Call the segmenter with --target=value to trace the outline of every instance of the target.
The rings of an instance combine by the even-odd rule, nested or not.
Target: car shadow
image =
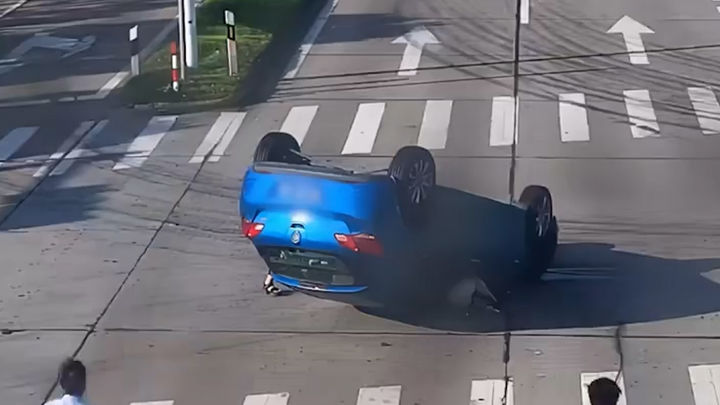
[[[618,249],[611,243],[560,243],[552,267],[540,281],[530,282],[522,278],[522,268],[514,261],[522,253],[520,228],[524,217],[524,210],[518,207],[449,188],[438,187],[431,217],[425,232],[434,236],[428,240],[443,247],[434,251],[440,254],[424,259],[424,266],[418,269],[418,277],[402,283],[402,288],[411,289],[424,296],[422,302],[414,301],[400,304],[390,300],[375,308],[359,308],[362,312],[420,327],[457,332],[497,332],[527,330],[604,327],[677,318],[720,311],[720,286],[709,277],[709,272],[720,269],[720,258],[694,259],[687,260],[657,257]],[[481,308],[468,315],[468,306],[478,273],[486,281],[491,290],[501,301],[499,314]],[[473,244],[481,244],[480,249],[473,249]],[[562,241],[562,222],[560,217],[560,233]]]

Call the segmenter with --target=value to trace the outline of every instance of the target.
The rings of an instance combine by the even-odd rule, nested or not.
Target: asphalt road
[[[73,103],[0,110],[3,140],[16,128],[37,126],[51,144],[34,138],[0,167],[3,190],[38,185],[0,225],[0,326],[9,333],[0,337],[0,387],[8,403],[40,403],[53,384],[56,363],[74,353],[88,365],[90,402],[125,405],[135,402],[281,404],[501,404],[582,404],[582,382],[600,373],[620,373],[626,404],[714,404],[720,360],[720,273],[720,155],[720,112],[715,93],[720,15],[710,0],[609,2],[532,0],[527,16],[514,1],[472,2],[465,0],[340,0],[299,65],[293,78],[282,81],[266,102],[238,111],[161,116],[113,107],[111,97],[90,114],[72,117]],[[502,206],[529,184],[545,184],[552,191],[561,228],[561,242],[553,268],[541,284],[515,287],[501,312],[464,316],[468,280],[459,280],[444,305],[409,316],[364,313],[346,305],[295,294],[270,299],[259,289],[265,268],[248,241],[238,235],[237,193],[257,140],[267,131],[286,128],[302,139],[302,149],[317,158],[353,167],[383,168],[401,145],[417,143],[432,148],[438,167],[438,182],[460,202],[436,216],[458,223],[484,216],[497,225],[477,231],[480,239],[504,232]],[[426,45],[415,76],[397,74],[406,45],[391,42],[422,25],[441,43]],[[622,33],[607,33],[625,15],[654,31],[642,34],[647,64],[640,54],[628,55]],[[32,176],[83,121],[91,121],[78,131],[80,143],[48,176]],[[40,114],[57,117],[63,124],[29,120]],[[13,72],[17,84],[34,72]],[[75,75],[71,64],[57,78]]]

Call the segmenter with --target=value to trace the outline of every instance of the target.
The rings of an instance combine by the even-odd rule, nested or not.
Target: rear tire
[[[519,204],[526,212],[525,246],[526,256],[525,261],[528,279],[532,281],[539,280],[542,275],[552,263],[557,246],[559,229],[554,215],[552,203],[552,197],[547,187],[532,185],[524,189],[519,200]]]
[[[297,141],[292,135],[282,132],[269,132],[260,141],[257,146],[254,155],[254,162],[267,162],[290,163],[301,163],[303,160],[292,151],[300,152],[300,147]]]
[[[389,174],[397,186],[397,197],[401,215],[406,225],[410,227],[414,227],[422,225],[427,217],[429,202],[436,183],[436,169],[434,159],[428,150],[417,146],[405,146],[396,153],[389,167]]]

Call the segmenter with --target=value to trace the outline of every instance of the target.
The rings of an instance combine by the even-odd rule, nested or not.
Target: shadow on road
[[[650,256],[617,249],[610,243],[565,243],[559,245],[552,269],[539,282],[527,282],[521,278],[523,269],[513,261],[522,255],[520,230],[524,215],[523,209],[452,189],[440,188],[433,220],[428,230],[434,237],[429,242],[445,253],[434,258],[410,280],[398,280],[398,288],[411,289],[424,296],[423,303],[399,304],[388,301],[380,308],[361,308],[363,312],[421,327],[460,332],[497,332],[511,330],[552,329],[608,326],[671,319],[720,311],[720,286],[708,276],[711,271],[720,269],[720,258],[681,260]],[[502,299],[501,312],[497,314],[482,310],[474,315],[467,316],[467,306],[474,287],[474,274],[480,274],[494,293]]]

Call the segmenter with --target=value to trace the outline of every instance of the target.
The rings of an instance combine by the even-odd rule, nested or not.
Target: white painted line
[[[633,64],[649,64],[641,34],[654,34],[653,30],[639,22],[628,16],[624,16],[606,32],[611,33],[618,33],[623,35],[626,48],[629,54],[630,62]]]
[[[12,130],[4,137],[0,139],[0,167],[14,154],[35,134],[39,127],[20,127]]]
[[[696,366],[691,366],[688,368],[695,405],[720,405],[720,365],[700,365]]]
[[[687,90],[697,117],[700,127],[705,135],[713,135],[720,134],[720,105],[713,91],[708,88],[692,87]]]
[[[0,18],[2,18],[14,11],[26,3],[29,0],[18,0],[13,4],[1,13],[0,14]]]
[[[63,97],[58,100],[58,102],[64,103],[67,102],[74,102],[76,101],[76,97],[72,96],[68,96],[70,97]]]
[[[29,106],[49,104],[53,101],[49,99],[41,99],[39,100],[30,100],[26,101],[10,102],[0,103],[0,108],[5,107],[20,107]]]
[[[191,158],[188,163],[193,164],[202,163],[205,157],[210,153],[212,149],[219,141],[225,132],[226,132],[232,118],[232,116],[225,113],[221,113],[216,120],[206,135],[202,142],[198,147]]]
[[[121,170],[131,168],[139,168],[147,159],[176,121],[177,116],[156,116],[151,119],[146,127],[133,141],[130,145],[126,154],[113,168],[113,170]]]
[[[97,153],[91,150],[86,149],[86,146],[90,144],[94,139],[105,127],[108,123],[108,120],[102,120],[95,125],[80,142],[75,148],[69,152],[51,172],[49,176],[54,177],[64,174],[72,165],[78,159],[97,155]]]
[[[311,106],[301,106],[293,107],[289,112],[281,127],[280,131],[291,134],[297,141],[301,146],[309,130],[311,124],[318,110],[318,105],[313,105]]]
[[[287,405],[289,398],[289,393],[285,392],[284,393],[270,394],[250,395],[246,396],[244,400],[243,405]]]
[[[33,177],[38,178],[45,177],[49,172],[53,164],[61,160],[80,139],[84,135],[92,128],[95,123],[94,121],[83,121],[69,137],[63,142],[55,153],[50,156],[48,160],[34,173]]]
[[[174,405],[174,401],[172,400],[167,400],[165,401],[159,401],[139,402],[133,402],[129,404],[131,405]]]
[[[380,404],[385,405],[399,405],[401,396],[401,386],[392,386],[372,387],[360,388],[356,404],[359,405],[376,405]]]
[[[520,20],[521,24],[529,24],[530,20],[530,0],[521,0],[521,8],[520,13],[521,11]]]
[[[220,158],[224,155],[233,138],[237,134],[242,123],[246,115],[245,111],[238,113],[232,113],[232,119],[228,127],[217,146],[214,149],[211,156],[208,159],[209,162],[219,162]]]
[[[291,61],[284,78],[289,79],[295,78],[297,74],[318,36],[328,19],[330,15],[338,4],[339,0],[326,0],[327,2],[323,9],[320,12],[317,18],[311,28],[303,39],[303,41],[295,57]]]
[[[633,136],[635,138],[656,137],[660,137],[659,127],[650,96],[649,90],[624,90],[625,102]]]
[[[490,146],[505,146],[512,145],[516,137],[515,119],[516,113],[515,98],[511,96],[499,96],[493,98],[491,118]]]
[[[347,139],[343,148],[342,154],[371,153],[380,125],[385,108],[385,103],[364,103],[359,105]]]
[[[514,401],[513,384],[512,380],[508,381],[507,388],[507,398],[504,402],[506,392],[505,385],[505,380],[500,379],[496,380],[476,380],[472,381],[471,388],[470,405],[513,405]]]
[[[581,379],[580,383],[582,400],[582,405],[591,405],[588,394],[588,386],[595,380],[599,378],[608,378],[616,382],[621,391],[620,396],[616,405],[627,405],[625,393],[625,388],[622,373],[618,376],[618,371],[610,372],[581,373]]]
[[[561,138],[562,142],[590,141],[588,119],[587,115],[585,95],[581,93],[566,93],[559,95],[559,111]]]
[[[720,13],[720,6],[719,6],[715,8],[717,9],[716,10]]]
[[[130,73],[126,71],[120,71],[114,75],[111,79],[106,82],[98,92],[94,96],[79,96],[77,100],[102,99],[108,96]]]
[[[426,103],[418,139],[418,145],[428,149],[444,149],[446,145],[451,117],[453,102],[452,100],[428,100]]]

